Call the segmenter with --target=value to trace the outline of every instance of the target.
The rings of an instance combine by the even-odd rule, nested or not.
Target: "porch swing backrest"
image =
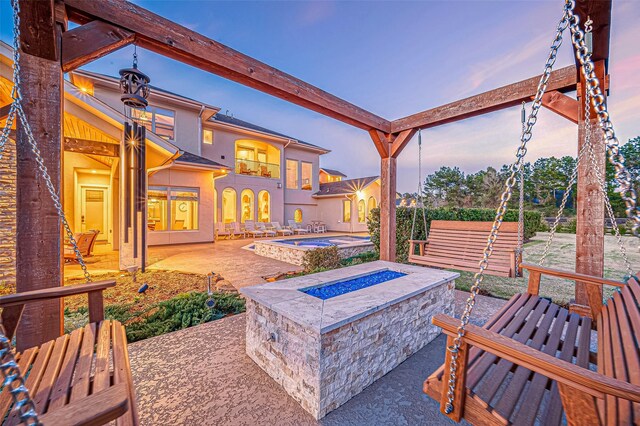
[[[431,224],[427,240],[411,240],[408,260],[413,263],[431,267],[450,268],[475,272],[482,257],[488,234],[492,226],[492,222],[452,221],[433,220]],[[518,223],[514,222],[502,223],[499,236],[494,245],[494,251],[492,255],[492,260],[485,272],[492,275],[510,277],[514,277],[518,275],[516,256],[519,243]]]

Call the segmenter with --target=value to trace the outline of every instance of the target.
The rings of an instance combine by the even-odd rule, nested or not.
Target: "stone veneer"
[[[15,142],[10,139],[5,146],[4,152],[0,154],[0,285],[7,286],[15,286],[16,272],[15,268],[16,256],[16,151]]]
[[[441,331],[430,322],[435,313],[453,314],[455,273],[386,262],[374,262],[270,284],[241,289],[247,298],[246,353],[277,382],[307,411],[318,419],[340,406],[394,368],[435,338]],[[395,270],[409,274],[403,277],[323,301],[297,290],[382,269]]]
[[[312,247],[301,247],[269,240],[261,241],[258,240],[254,242],[254,253],[261,256],[271,258],[300,266],[303,265],[303,258],[306,251],[315,249]],[[343,246],[338,246],[338,251],[340,258],[344,259],[355,256],[362,253],[375,250],[373,244],[369,242],[363,243],[355,243]]]

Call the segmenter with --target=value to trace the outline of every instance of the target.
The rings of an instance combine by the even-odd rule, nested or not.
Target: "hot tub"
[[[454,281],[460,274],[446,271],[381,261],[377,261],[262,285],[240,289],[247,299],[246,353],[311,414],[318,419],[346,402],[376,380],[394,368],[437,336],[440,331],[429,322],[435,313],[453,314]]]
[[[339,235],[332,236],[311,236],[299,238],[295,238],[268,240],[254,240],[254,253],[266,257],[272,258],[297,265],[302,265],[304,254],[309,250],[325,247],[337,246],[340,258],[348,258],[366,252],[375,250],[369,236]]]

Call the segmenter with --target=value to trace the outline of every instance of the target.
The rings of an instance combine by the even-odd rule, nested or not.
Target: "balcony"
[[[268,178],[280,179],[280,166],[277,164],[241,159],[237,159],[236,162],[235,172],[236,174]]]

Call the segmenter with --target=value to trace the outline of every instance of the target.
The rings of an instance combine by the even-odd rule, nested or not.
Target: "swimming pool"
[[[407,275],[406,273],[390,270],[384,270],[371,273],[361,276],[321,286],[300,289],[299,291],[320,299],[325,300],[344,294],[386,282]]]

